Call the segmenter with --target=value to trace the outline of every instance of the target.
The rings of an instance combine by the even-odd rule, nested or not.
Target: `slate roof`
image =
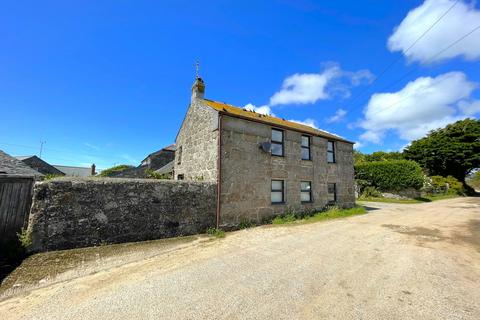
[[[30,155],[32,156],[15,156],[16,159],[20,160],[25,164],[31,168],[45,175],[49,174],[58,175],[64,175],[64,173],[59,170],[45,161],[35,155]]]
[[[25,164],[21,161],[11,156],[4,152],[5,151],[0,150],[0,176],[10,176],[33,177],[42,177],[43,175],[37,171],[31,168]]]
[[[68,176],[85,177],[87,177],[91,176],[91,172],[92,168],[90,167],[83,167],[69,166],[57,165],[53,165],[54,167],[64,173]]]
[[[215,110],[230,116],[259,122],[279,127],[293,130],[334,140],[346,142],[354,144],[354,142],[349,141],[337,135],[318,129],[294,122],[271,116],[258,113],[224,103],[205,99],[203,99],[206,105],[214,109]]]
[[[162,174],[170,173],[173,172],[174,166],[174,161],[171,161],[159,169],[154,171],[157,173]]]

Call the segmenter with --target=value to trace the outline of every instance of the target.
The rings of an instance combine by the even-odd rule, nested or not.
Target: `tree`
[[[398,152],[391,152],[377,151],[370,154],[365,155],[365,158],[367,162],[379,161],[398,160],[404,160],[404,157],[402,153]]]
[[[474,119],[466,119],[458,121],[443,128],[432,131],[425,137],[414,141],[404,151],[404,155],[406,159],[413,160],[420,164],[429,175],[439,175],[445,177],[450,175],[462,182],[467,189],[472,190],[465,184],[466,176],[473,170],[480,167],[480,120]]]
[[[399,160],[403,160],[405,159],[402,153],[398,152],[390,152],[378,151],[374,152],[371,154],[364,154],[359,151],[355,150],[354,151],[354,162],[355,164],[359,164],[367,162],[382,161]]]
[[[365,156],[366,155],[357,150],[353,150],[354,160],[355,165],[358,164],[366,162]]]

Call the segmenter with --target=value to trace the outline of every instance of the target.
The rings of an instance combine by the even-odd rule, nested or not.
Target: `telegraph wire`
[[[350,104],[352,104],[361,96],[379,79],[392,67],[399,61],[403,59],[402,55],[394,60],[382,70],[378,76],[377,76],[368,84],[351,100]],[[441,21],[454,7],[458,4],[459,0],[457,0],[429,27],[403,52],[403,56],[418,43],[421,39]],[[345,108],[348,109],[350,108]]]

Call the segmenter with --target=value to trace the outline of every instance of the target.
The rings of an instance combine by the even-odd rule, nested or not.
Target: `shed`
[[[17,235],[26,225],[31,204],[34,181],[44,175],[31,168],[19,160],[0,150],[0,242],[3,243],[16,239]]]

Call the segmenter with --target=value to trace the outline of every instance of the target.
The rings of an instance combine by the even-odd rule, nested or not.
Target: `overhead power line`
[[[460,42],[469,36],[476,31],[480,29],[480,25],[477,26],[450,44],[446,47],[430,57],[426,61],[430,62],[440,55]],[[382,88],[381,92],[382,91],[388,87],[392,86],[400,81],[409,75],[418,70],[418,66],[413,69],[409,71],[395,81]],[[371,114],[372,115],[380,113],[384,111],[413,96],[413,94],[407,96],[400,100],[376,112]]]
[[[405,55],[411,49],[430,31],[457,5],[460,0],[457,0],[431,25],[415,40],[413,42],[403,53]],[[395,59],[389,64],[380,72],[378,76],[377,76],[368,84],[351,100],[351,105],[361,96],[379,79],[392,67],[399,61],[404,57],[400,56],[399,58]]]

